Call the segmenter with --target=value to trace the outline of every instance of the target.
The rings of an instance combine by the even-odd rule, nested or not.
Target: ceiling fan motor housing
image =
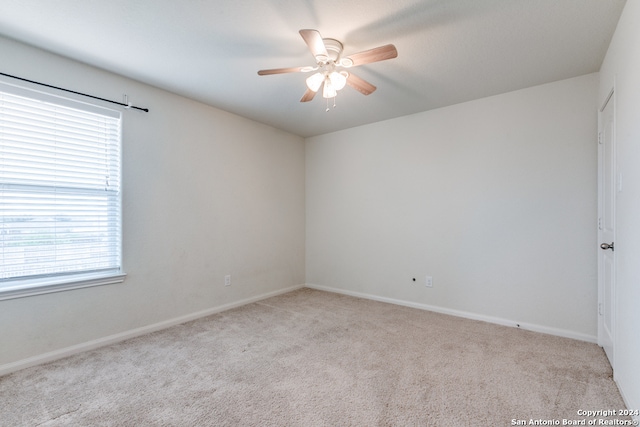
[[[335,39],[329,38],[324,38],[323,41],[329,58],[325,58],[324,55],[318,55],[316,58],[317,61],[325,63],[330,61],[337,62],[343,50],[343,46],[341,42]]]

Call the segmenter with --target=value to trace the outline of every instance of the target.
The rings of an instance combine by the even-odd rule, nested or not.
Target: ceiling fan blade
[[[300,102],[306,102],[311,101],[314,97],[316,93],[310,89],[307,88],[307,89],[300,100]]]
[[[352,65],[340,64],[346,67],[351,66],[356,66],[381,61],[391,59],[397,57],[397,50],[393,44],[389,44],[387,45],[361,52],[350,55],[345,58],[347,61],[342,60],[345,62],[351,61]]]
[[[273,69],[259,70],[257,75],[267,75],[287,73],[302,72],[308,72],[313,70],[316,68],[312,67],[304,66],[306,67],[301,67],[281,68]]]
[[[346,83],[353,88],[365,95],[369,95],[376,90],[375,86],[349,72]]]
[[[321,56],[328,57],[328,53],[321,35],[317,30],[305,29],[298,31],[308,46],[310,50],[314,57]]]

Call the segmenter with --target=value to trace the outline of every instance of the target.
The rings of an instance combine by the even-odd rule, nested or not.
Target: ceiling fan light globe
[[[347,77],[347,73],[345,72],[340,72],[340,73],[333,71],[335,72],[330,73],[328,77],[331,82],[331,84],[336,91],[343,89],[346,84]]]
[[[307,78],[306,80],[306,84],[308,88],[314,92],[317,92],[322,84],[324,80],[324,75],[320,73],[315,73]]]

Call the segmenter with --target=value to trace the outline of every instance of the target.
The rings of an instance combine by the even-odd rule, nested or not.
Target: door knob
[[[614,242],[613,242],[609,244],[607,243],[603,243],[600,245],[601,249],[605,250],[610,249],[613,251],[614,251]]]

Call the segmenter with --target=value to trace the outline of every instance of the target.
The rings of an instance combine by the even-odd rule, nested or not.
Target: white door
[[[598,251],[599,288],[598,315],[598,342],[604,349],[612,367],[615,368],[614,361],[615,324],[615,198],[621,182],[616,179],[615,160],[614,94],[612,92],[599,114],[599,172],[599,200],[598,243],[600,247]]]

